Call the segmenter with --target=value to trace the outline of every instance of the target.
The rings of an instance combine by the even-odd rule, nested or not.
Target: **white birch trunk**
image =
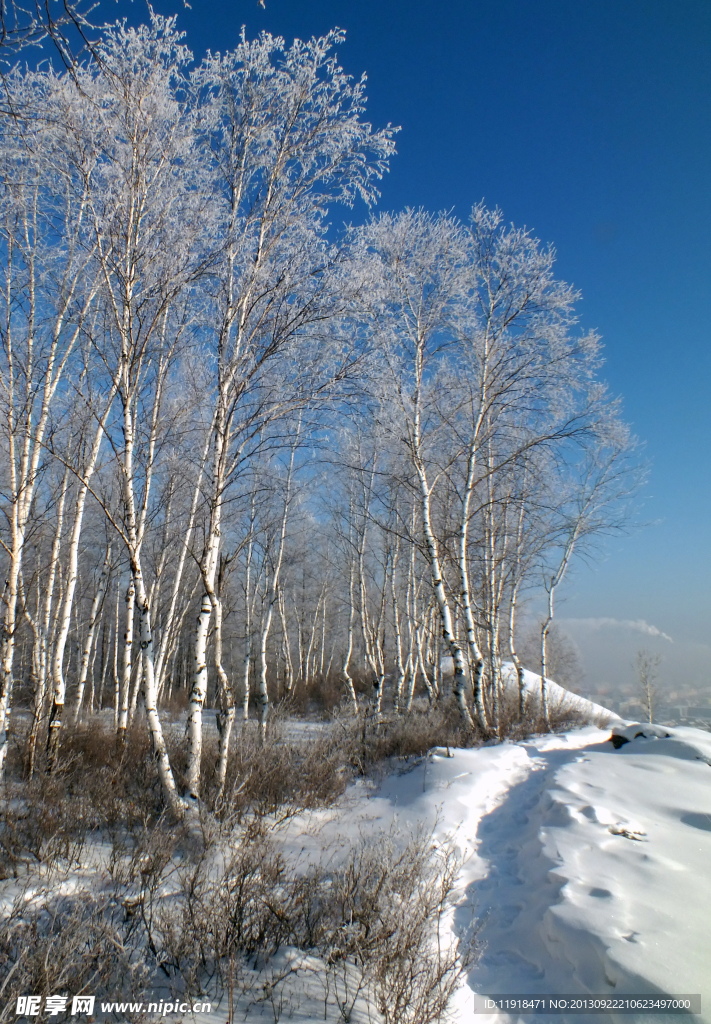
[[[114,629],[113,656],[114,710],[114,730],[118,736],[120,700],[120,678],[118,668],[119,631],[120,611],[120,581],[117,581],[116,598],[116,608]]]
[[[434,704],[436,697],[432,683],[428,673],[424,658],[423,645],[422,641],[423,637],[424,626],[416,628],[415,637],[417,652],[417,659],[419,668],[422,674],[425,685],[427,689],[430,706]],[[416,674],[413,675],[408,711],[410,710],[414,693],[416,678]]]
[[[268,601],[266,615],[261,633],[260,650],[260,670],[257,682],[257,698],[260,711],[260,734],[262,743],[266,738],[267,721],[269,702],[267,683],[267,644],[271,626],[274,606],[278,600],[280,574],[284,553],[287,524],[291,500],[291,492],[294,462],[301,425],[300,419],[292,448],[287,476],[283,511],[276,555],[273,566],[272,577],[268,592]]]
[[[551,587],[548,594],[548,604],[547,615],[541,627],[540,640],[540,660],[541,664],[540,687],[541,710],[546,727],[550,732],[550,721],[548,701],[547,674],[547,639],[553,617],[553,611],[554,587]]]
[[[392,560],[390,580],[394,638],[397,674],[394,697],[394,707],[396,713],[400,713],[405,683],[405,667],[403,660],[399,609],[396,588],[396,574],[400,550],[400,541],[399,536],[396,540]]]
[[[134,721],[138,703],[139,694],[141,691],[143,681],[142,664],[137,672],[134,669],[130,691],[128,718],[128,729],[132,727]],[[139,624],[139,634],[140,632],[140,622]]]
[[[327,584],[324,596],[324,600],[322,606],[321,641],[320,648],[319,671],[319,675],[322,681],[324,677],[326,638],[326,625],[327,589]]]
[[[192,499],[188,521],[183,539],[178,565],[174,577],[170,603],[162,634],[162,638],[157,656],[155,669],[157,692],[162,693],[166,665],[171,652],[174,648],[182,617],[176,624],[176,608],[183,580],[183,575],[191,538],[194,528],[198,505],[202,490],[202,484],[211,441],[211,431],[208,432]]]
[[[106,555],[91,609],[87,636],[84,645],[82,655],[77,689],[76,704],[74,712],[74,725],[78,722],[81,711],[84,693],[96,627],[109,581],[111,566],[111,545],[108,545]]]
[[[290,696],[293,690],[294,680],[294,673],[290,642],[283,589],[279,586],[278,601],[278,608],[282,633],[282,653],[284,660],[284,687],[286,697]]]
[[[474,703],[478,723],[485,736],[489,731],[482,689],[482,681],[484,658],[477,640],[471,597],[468,568],[468,535],[471,500],[475,480],[476,446],[474,441],[470,448],[467,477],[463,499],[459,538],[459,566],[461,590],[461,599],[465,622],[472,669],[471,675]]]
[[[77,301],[76,289],[84,267],[73,266],[70,274],[64,278],[55,321],[51,328],[51,340],[44,367],[38,367],[34,348],[37,312],[36,273],[33,247],[29,242],[28,276],[27,341],[21,360],[16,358],[12,311],[16,303],[14,292],[14,269],[10,258],[3,270],[4,278],[2,300],[5,309],[2,327],[6,360],[6,404],[10,505],[10,545],[5,547],[9,562],[2,598],[2,626],[0,634],[0,779],[3,775],[8,746],[8,727],[11,710],[13,679],[13,666],[17,620],[18,586],[29,518],[33,502],[53,400],[96,294],[96,286],[90,288],[80,301],[76,314],[78,325],[61,345],[71,303]],[[21,227],[26,240],[37,238],[38,226],[32,219],[37,214],[36,201],[29,216],[24,210],[25,222]],[[20,378],[15,364],[23,365],[26,394],[15,394]],[[38,415],[34,420],[36,386],[40,396]],[[38,377],[44,381],[41,387],[37,386]]]
[[[255,495],[253,491],[251,499],[249,536],[248,541],[246,559],[245,590],[245,645],[243,661],[243,675],[242,714],[243,726],[249,721],[250,675],[252,648],[252,609],[251,576],[253,551],[254,525],[256,516],[255,507]]]
[[[512,570],[512,579],[509,612],[509,648],[512,661],[516,671],[518,687],[518,711],[519,721],[523,721],[525,710],[525,681],[524,670],[517,653],[515,641],[515,626],[518,592],[522,577],[522,549],[524,537],[525,501],[523,497],[520,501],[516,535],[514,564]],[[526,487],[527,471],[525,471],[521,492],[525,497]]]
[[[101,649],[102,653],[100,682],[96,702],[97,712],[102,713],[105,687],[109,664],[109,657],[111,650],[111,629],[107,614],[103,615]],[[108,633],[108,642],[107,639],[107,631]]]
[[[466,664],[462,650],[454,635],[451,612],[444,585],[437,545],[431,525],[430,494],[424,467],[418,463],[417,469],[421,492],[423,527],[426,547],[430,563],[433,587],[442,626],[442,636],[454,664],[453,690],[463,723],[470,730],[475,729],[468,706],[466,696],[467,685],[466,674]]]
[[[135,581],[140,627],[140,643],[142,654],[143,697],[146,715],[152,740],[153,753],[158,769],[163,794],[170,809],[178,817],[182,817],[184,808],[178,794],[156,705],[156,694],[153,655],[153,641],[151,623],[150,608],[139,562],[133,562],[133,576]]]
[[[120,701],[117,738],[120,748],[125,744],[125,736],[128,724],[133,662],[133,648],[136,590],[133,574],[129,579],[125,600],[126,608],[125,629],[122,646],[122,668],[120,686]]]
[[[17,612],[18,584],[22,550],[24,546],[24,535],[18,534],[14,540],[8,575],[3,593],[4,610],[0,656],[0,669],[2,673],[0,684],[0,778],[2,777],[8,746],[8,726],[10,715],[13,681],[13,667]]]
[[[518,585],[516,582],[513,587],[510,601],[509,614],[509,647],[511,658],[516,671],[518,690],[518,713],[519,721],[523,721],[525,709],[525,681],[524,670],[517,653],[515,643],[515,619],[518,589]]]
[[[236,714],[234,696],[231,684],[223,665],[222,602],[220,597],[216,596],[213,604],[215,620],[214,659],[220,694],[220,712],[216,718],[219,737],[219,751],[217,771],[217,793],[215,799],[215,807],[219,808],[223,800],[226,778],[231,734]]]
[[[125,513],[125,541],[129,556],[131,574],[139,619],[139,636],[142,655],[141,660],[142,695],[155,759],[161,783],[163,798],[174,815],[181,817],[185,808],[178,795],[157,708],[153,638],[150,603],[145,584],[140,555],[145,531],[155,454],[162,390],[166,378],[161,359],[157,371],[157,384],[153,399],[148,439],[144,487],[140,511],[137,507],[134,474],[135,424],[132,402],[133,386],[129,380],[128,333],[125,324],[122,334],[124,342],[120,374],[122,385],[124,451],[121,465]],[[124,705],[128,703],[130,680],[130,663],[127,679],[124,672],[125,691],[122,696]],[[126,716],[122,705],[119,736],[125,736]],[[127,642],[126,651],[130,660],[130,646]],[[127,635],[130,626],[127,620]]]
[[[95,702],[95,668],[98,651],[98,641],[93,648],[89,668],[90,686],[89,695],[87,703],[89,713],[92,714],[94,710]]]
[[[381,625],[385,591],[388,583],[385,579],[381,594],[380,615],[377,623],[372,624],[368,608],[365,563],[365,555],[367,531],[367,516],[372,495],[375,466],[374,460],[367,491],[364,487],[364,518],[359,540],[358,552],[359,606],[362,637],[367,666],[370,671],[373,691],[372,702],[373,713],[379,723],[381,716],[384,670],[378,660],[379,648],[378,642]]]
[[[309,640],[305,655],[306,675],[307,684],[315,673],[315,659],[312,660],[314,649],[319,617],[321,612],[322,602],[325,598],[326,582],[321,591],[312,622]]]
[[[68,490],[68,479],[69,471],[66,467],[57,508],[57,518],[50,559],[50,569],[45,591],[44,608],[42,618],[38,623],[37,635],[39,642],[39,661],[35,692],[33,696],[33,716],[27,743],[27,773],[29,778],[33,777],[35,764],[37,740],[47,692],[48,660],[48,644],[52,614],[53,593],[59,565],[59,554],[63,527],[65,503]],[[40,604],[38,596],[38,618],[40,611]],[[38,567],[38,588],[39,586],[39,565]]]
[[[548,701],[547,676],[547,640],[550,627],[554,617],[554,597],[556,588],[563,580],[585,521],[585,516],[594,498],[594,492],[588,499],[579,514],[573,528],[566,541],[561,559],[557,569],[547,584],[548,600],[547,615],[541,627],[541,708],[546,728],[551,731]]]
[[[355,566],[353,557],[351,555],[349,569],[349,613],[347,639],[347,645],[342,668],[342,677],[345,684],[352,704],[354,713],[358,714],[358,703],[353,681],[349,673],[350,660],[352,655],[354,634],[355,606],[354,592],[355,576]]]
[[[60,737],[66,693],[66,682],[64,674],[64,658],[73,607],[78,574],[78,556],[85,509],[91,481],[95,470],[104,434],[105,425],[118,388],[118,381],[115,381],[96,428],[90,455],[81,475],[75,508],[74,522],[70,541],[66,583],[58,633],[52,661],[53,697],[50,713],[47,746],[47,770],[52,771],[59,749]]]
[[[206,592],[203,596],[197,619],[197,627],[194,645],[193,664],[193,685],[191,691],[186,729],[188,741],[188,763],[186,773],[187,794],[193,799],[199,799],[201,768],[202,740],[202,712],[207,692],[207,648],[208,632],[212,609],[212,593]],[[215,583],[208,579],[205,584]]]

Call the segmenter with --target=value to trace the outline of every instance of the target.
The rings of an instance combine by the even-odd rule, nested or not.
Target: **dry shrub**
[[[144,722],[138,720],[127,730],[123,744],[118,746],[113,728],[95,720],[91,726],[68,730],[63,739],[58,773],[66,778],[67,796],[71,798],[84,797],[95,810],[95,828],[111,825],[129,826],[158,818],[163,810],[160,782],[151,746],[151,740]]]
[[[292,914],[288,904],[294,881],[287,874],[284,860],[264,837],[252,838],[244,836],[218,871],[209,855],[205,854],[192,863],[170,859],[161,864],[157,859],[142,871],[138,894],[131,902],[137,923],[145,933],[145,944],[153,955],[154,962],[170,980],[174,990],[200,996],[209,985],[212,991],[224,992],[234,977],[235,960],[254,958],[257,965],[262,965],[290,939],[292,931]]]
[[[283,698],[294,714],[317,716],[326,719],[337,710],[347,695],[347,690],[340,673],[332,672],[327,675],[317,675],[311,678],[305,683],[296,684],[289,695]],[[372,696],[372,682],[366,673],[354,671],[352,675],[354,688],[357,695],[367,700]]]
[[[264,835],[251,840],[246,834],[220,868],[207,852],[190,865],[168,859],[143,871],[138,895],[132,901],[136,926],[143,929],[144,944],[176,990],[195,996],[207,990],[220,995],[235,985],[246,993],[251,983],[248,967],[264,972],[277,952],[287,945],[320,958],[327,1005],[333,999],[343,1020],[349,1020],[357,998],[377,1006],[386,1024],[425,1024],[440,1019],[461,977],[474,961],[476,950],[472,935],[455,944],[442,941],[442,919],[451,907],[462,859],[452,844],[434,845],[431,833],[422,831],[404,841],[395,832],[361,839],[337,868],[327,869],[321,863],[300,874],[293,870]],[[296,972],[289,968],[278,981],[271,977],[270,999],[277,984],[284,984]],[[324,850],[324,862],[336,855]]]
[[[145,724],[138,721],[127,731],[123,748],[118,748],[112,726],[95,720],[90,727],[67,728],[63,736],[60,756],[52,776],[38,770],[31,781],[18,782],[19,763],[9,787],[17,799],[0,803],[0,877],[17,874],[31,864],[64,858],[75,861],[88,833],[108,829],[112,835],[139,830],[157,822],[164,810],[160,782]],[[235,730],[229,761],[225,799],[221,802],[220,816],[238,822],[250,817],[282,814],[330,804],[344,792],[352,772],[336,735],[328,732],[307,743],[286,741],[280,716],[275,714],[265,744],[250,722],[247,728]],[[218,755],[217,738],[206,734],[203,745],[202,758],[203,793],[206,806],[212,808],[217,790],[216,770]],[[166,740],[177,783],[182,785],[188,761],[186,748],[178,731],[166,730]]]
[[[525,693],[523,716],[519,715],[519,699],[517,690],[513,688],[503,690],[499,708],[499,738],[516,741],[525,739],[531,736],[553,732],[561,732],[591,724],[598,724],[592,718],[564,697],[548,699],[550,730],[546,724],[538,695],[530,693]]]
[[[328,805],[334,801],[344,792],[350,775],[338,735],[327,731],[317,738],[304,743],[287,741],[278,721],[272,724],[266,742],[262,743],[256,730],[249,727],[237,733],[228,763],[226,794],[221,813],[240,822],[245,815],[255,813],[259,816]],[[208,774],[206,794],[209,803],[211,781]],[[213,776],[215,760],[210,764]]]
[[[440,1019],[462,977],[477,958],[473,933],[456,943],[443,943],[442,918],[451,907],[462,859],[453,844],[434,845],[432,832],[420,830],[403,845],[399,836],[392,832],[364,838],[352,849],[344,865],[333,873],[321,891],[323,906],[315,943],[327,964],[334,995],[343,1020],[349,1019],[359,993],[369,991],[386,1024],[427,1024]]]
[[[317,738],[302,742],[288,739],[288,707],[282,705],[271,725],[266,742],[262,743],[256,729],[249,727],[237,732],[229,759],[226,792],[221,814],[241,822],[246,814],[275,815],[331,804],[342,794],[355,771],[362,774],[389,758],[419,756],[436,746],[469,746],[479,738],[464,731],[456,708],[449,702],[429,708],[416,705],[408,715],[389,714],[377,722],[366,705],[358,716],[353,714],[349,704],[342,704],[332,717],[329,725]],[[215,742],[203,762],[204,793],[210,804],[217,750]]]
[[[23,787],[22,795],[11,801],[3,801],[0,805],[0,879],[27,873],[40,863],[51,867],[61,863],[78,864],[89,831],[91,815],[90,804],[84,798],[71,803],[67,801],[62,780],[44,777]]]
[[[352,765],[361,773],[383,761],[395,757],[405,758],[424,755],[434,747],[469,747],[480,741],[479,733],[464,728],[458,709],[453,701],[441,701],[431,706],[422,701],[414,704],[410,712],[402,715],[389,713],[377,720],[367,705],[357,717],[352,715],[349,708],[344,706],[340,715],[333,717],[342,739],[340,744]]]
[[[166,711],[176,716],[184,714],[189,705],[189,699],[191,690],[189,686],[180,686],[174,688],[171,693],[170,698],[164,697],[161,703],[161,712]]]
[[[139,997],[149,977],[142,949],[131,942],[123,923],[123,913],[111,896],[98,896],[90,890],[71,889],[68,894],[52,895],[47,889],[32,893],[22,892],[17,896],[9,913],[0,924],[0,1024],[14,1018],[17,997],[29,994],[44,997],[61,993],[110,995],[112,999],[134,999]],[[64,1013],[52,1019],[70,1021],[71,997]],[[54,879],[53,890],[62,889],[61,881]]]
[[[8,778],[7,795],[11,798],[0,801],[0,878],[26,873],[35,865],[53,866],[77,863],[89,835],[103,830],[129,832],[158,820],[163,810],[160,782],[146,731],[137,724],[127,732],[123,749],[118,748],[113,730],[95,721],[92,727],[67,728],[56,767],[51,776],[38,769],[32,779],[22,782],[17,781],[20,765],[15,766],[15,778]]]
[[[476,952],[471,935],[454,944],[443,941],[442,919],[452,906],[461,859],[453,844],[436,845],[431,833],[421,831],[408,838],[394,832],[361,838],[345,855],[341,847],[322,851],[322,862],[300,871],[286,860],[270,837],[255,830],[238,833],[191,854],[165,819],[115,843],[105,872],[91,889],[78,887],[69,874],[54,872],[38,890],[29,880],[0,927],[0,994],[5,1008],[0,1023],[14,1013],[16,996],[90,992],[99,999],[143,1001],[146,990],[160,980],[176,994],[220,996],[236,990],[253,1003],[264,999],[266,977],[270,996],[289,1005],[299,968],[272,971],[275,954],[287,948],[309,954],[311,977],[316,961],[327,1004],[335,1005],[342,1020],[348,1020],[357,999],[379,1010],[386,1024],[424,1024],[439,1019]]]
[[[315,740],[288,743],[277,714],[264,745],[251,727],[235,734],[222,824],[207,814],[203,844],[197,849],[181,830],[161,816],[160,788],[149,740],[140,722],[127,735],[123,750],[117,749],[110,726],[66,730],[57,772],[13,787],[18,796],[3,803],[0,830],[1,851],[13,874],[32,870],[41,885],[29,901],[23,893],[0,926],[0,993],[11,1013],[16,995],[90,992],[100,998],[135,1000],[159,977],[177,993],[240,991],[253,1002],[266,998],[255,989],[263,971],[273,1000],[293,982],[294,970],[273,970],[275,953],[288,947],[319,958],[326,997],[346,1020],[358,998],[378,1007],[387,1023],[425,1024],[438,1018],[474,954],[471,942],[446,948],[438,941],[441,918],[450,905],[459,862],[452,848],[434,849],[431,835],[420,835],[405,843],[393,835],[374,837],[356,844],[340,866],[295,871],[268,838],[275,817],[329,803],[343,792],[355,766],[372,765],[386,757],[423,753],[432,746],[463,742],[455,710],[415,708],[410,716],[381,722],[341,715]],[[93,891],[63,884],[71,865],[79,862],[86,840],[98,831],[113,838],[112,854]],[[215,740],[205,737],[206,797],[214,786]],[[182,767],[181,745],[167,733],[176,770]],[[325,864],[343,854],[324,852]]]
[[[201,763],[201,793],[205,806],[217,810],[221,819],[227,818],[235,824],[252,815],[260,817],[330,804],[343,793],[349,776],[343,769],[344,760],[336,741],[327,731],[313,739],[303,742],[288,735],[290,706],[283,702],[270,712],[266,741],[262,741],[259,729],[254,721],[235,723],[232,733],[228,760],[225,790],[216,809],[218,783],[217,774],[219,753],[218,738],[216,733],[204,730]],[[167,735],[171,763],[178,786],[184,786],[187,769],[187,747],[177,731]]]

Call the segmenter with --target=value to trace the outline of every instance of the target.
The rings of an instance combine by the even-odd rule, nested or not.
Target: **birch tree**
[[[647,650],[639,650],[636,655],[634,665],[641,702],[649,723],[653,723],[654,714],[657,698],[657,688],[658,670],[662,660],[660,654],[654,654]]]
[[[402,437],[406,452],[416,475],[425,545],[444,641],[454,665],[454,693],[463,723],[472,730],[473,724],[467,701],[467,673],[464,652],[455,634],[451,602],[444,579],[440,546],[435,535],[432,502],[439,475],[433,465],[431,454],[439,439],[432,430],[431,403],[440,346],[451,328],[462,286],[463,240],[460,226],[452,218],[431,216],[422,212],[408,211],[399,217],[384,216],[370,225],[363,234],[364,244],[375,253],[374,274],[378,283],[377,303],[372,312],[390,387],[382,396],[383,407],[392,402],[399,415],[391,429]]]
[[[206,688],[205,656],[226,496],[265,429],[345,374],[354,356],[325,331],[325,324],[344,313],[344,290],[353,287],[342,271],[342,253],[326,240],[328,206],[337,202],[349,205],[359,196],[370,204],[377,197],[376,182],[382,176],[393,148],[391,129],[375,132],[362,119],[365,98],[364,80],[355,83],[341,70],[331,52],[344,36],[337,32],[286,48],[282,40],[265,33],[252,43],[243,38],[234,52],[209,57],[194,75],[194,89],[200,100],[205,151],[212,153],[210,192],[214,200],[211,224],[218,241],[205,321],[210,340],[207,357],[213,370],[211,478],[206,488],[209,524],[199,565],[205,590],[195,637],[194,679],[190,698],[188,772],[190,795],[199,796],[199,748]]]
[[[112,383],[108,390],[108,395],[94,394],[94,404],[97,409],[97,422],[90,421],[89,429],[91,440],[90,445],[79,444],[80,453],[84,447],[89,447],[85,457],[75,459],[75,472],[78,478],[72,529],[70,536],[65,586],[59,619],[59,626],[52,659],[53,698],[49,718],[47,744],[48,768],[51,772],[55,762],[59,747],[59,738],[65,701],[66,685],[64,670],[65,649],[70,629],[78,574],[79,549],[87,500],[100,453],[105,427],[117,390],[117,383]],[[65,455],[65,465],[71,465]]]
[[[87,203],[95,263],[100,280],[103,336],[98,347],[120,403],[121,413],[105,425],[121,482],[121,515],[103,506],[126,549],[131,574],[124,660],[124,691],[119,731],[126,729],[126,691],[130,678],[131,606],[135,595],[139,621],[143,699],[166,801],[176,811],[180,806],[156,705],[153,626],[142,557],[168,379],[187,325],[184,295],[201,259],[197,237],[202,229],[200,197],[194,187],[197,149],[187,108],[179,93],[182,70],[191,58],[175,29],[174,20],[152,15],[151,26],[133,30],[121,25],[108,29],[100,46],[101,64],[80,70],[78,92],[81,116],[76,131],[87,137],[95,157],[88,180]]]
[[[468,284],[456,323],[464,400],[459,411],[459,432],[466,440],[460,459],[462,481],[458,560],[463,610],[472,660],[475,702],[480,725],[487,727],[481,687],[484,653],[478,640],[469,579],[472,560],[468,537],[470,519],[474,515],[481,523],[479,555],[483,604],[477,615],[486,632],[491,692],[496,703],[498,688],[496,680],[501,614],[510,580],[512,525],[517,517],[510,501],[529,466],[531,453],[560,446],[589,432],[601,396],[593,374],[599,365],[597,336],[577,334],[574,304],[578,293],[554,277],[554,251],[541,246],[529,232],[505,224],[501,212],[479,205],[474,207],[467,229],[465,275]]]
[[[64,66],[69,69],[74,69],[82,51],[93,52],[98,32],[94,17],[97,5],[93,0],[73,3],[68,0],[62,0],[57,6],[38,0],[0,0],[0,51],[6,59],[31,46],[36,46],[48,38],[54,46]]]
[[[266,737],[266,733],[269,698],[267,683],[268,664],[267,659],[267,647],[275,606],[279,599],[280,576],[284,555],[287,526],[292,498],[294,467],[294,461],[301,431],[300,418],[292,444],[284,485],[283,510],[277,530],[272,538],[269,577],[267,581],[266,604],[265,612],[261,629],[259,659],[260,668],[257,683],[257,698],[260,710],[260,735],[263,743]]]
[[[6,78],[6,88],[16,106],[16,117],[3,119],[0,147],[2,190],[0,197],[0,262],[2,281],[0,396],[7,477],[3,480],[5,529],[1,542],[9,563],[2,598],[2,641],[0,645],[0,773],[7,752],[7,724],[10,711],[19,580],[28,524],[54,407],[97,293],[98,277],[92,263],[92,246],[85,243],[87,188],[73,173],[74,154],[64,133],[47,113],[65,89],[52,72],[35,73],[15,71]]]
[[[111,566],[111,544],[107,545],[106,554],[93,599],[88,624],[87,634],[82,652],[74,712],[74,725],[78,722],[82,707],[85,688],[90,666],[90,660],[92,653],[97,625],[110,580]]]
[[[36,574],[36,586],[37,594],[34,614],[30,613],[27,597],[24,591],[22,571],[19,578],[20,594],[23,610],[32,630],[34,639],[33,654],[33,696],[32,719],[26,745],[26,765],[28,778],[33,778],[37,743],[40,726],[46,703],[49,661],[51,646],[51,628],[55,586],[60,570],[60,553],[63,536],[65,506],[70,482],[69,468],[65,467],[60,491],[54,502],[55,516],[55,528],[49,558],[48,572],[44,575],[39,556]]]

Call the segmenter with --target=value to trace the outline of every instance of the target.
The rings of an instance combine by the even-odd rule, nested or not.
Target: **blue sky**
[[[648,622],[675,639],[674,658],[666,658],[673,681],[711,682],[706,665],[711,628],[709,507],[711,494],[708,451],[711,434],[709,307],[711,246],[711,5],[705,0],[427,0],[405,3],[392,0],[266,0],[264,9],[254,0],[194,0],[190,11],[178,0],[155,0],[159,13],[176,12],[196,55],[233,46],[243,23],[250,38],[263,29],[288,38],[322,34],[336,25],[348,31],[339,59],[351,74],[369,73],[369,117],[375,125],[401,124],[392,171],[383,183],[381,209],[399,209],[407,205],[452,210],[464,218],[476,200],[500,206],[509,220],[526,225],[558,251],[558,274],[584,293],[579,309],[583,327],[599,330],[606,346],[605,376],[614,392],[623,396],[626,416],[645,446],[652,467],[640,517],[651,524],[611,543],[591,568],[579,568],[567,586],[560,616],[577,619],[606,618]],[[630,677],[629,655],[649,637],[630,629],[619,678]],[[596,664],[593,644],[585,644],[588,678],[615,671]],[[143,20],[143,2],[121,0],[115,10]],[[613,646],[626,631],[621,628],[595,634]]]

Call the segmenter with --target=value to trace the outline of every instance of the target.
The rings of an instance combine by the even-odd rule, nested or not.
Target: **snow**
[[[470,750],[439,748],[384,775],[378,784],[361,780],[350,788],[338,806],[293,818],[275,834],[287,857],[300,866],[325,858],[334,865],[357,839],[385,832],[404,839],[421,825],[433,829],[436,842],[454,841],[465,856],[455,908],[443,924],[445,942],[476,927],[482,954],[455,997],[451,1020],[502,1024],[532,1018],[474,1013],[475,995],[502,994],[554,995],[701,994],[701,1021],[711,1022],[711,770],[711,734],[689,727],[666,728],[623,722],[598,709],[616,722],[612,732],[624,742],[614,747],[610,729],[591,726],[519,742],[492,743]],[[324,992],[318,961],[292,950],[282,950],[268,968],[276,974],[292,963],[300,982],[285,999],[285,1016],[298,1023],[323,1018]],[[237,1020],[271,1019],[272,1007],[255,1003],[238,1007]],[[226,1008],[222,1005],[193,1019],[204,1024],[224,1024]],[[370,1019],[362,999],[354,1009],[352,1021]],[[555,699],[583,701],[563,691],[558,695],[551,684]],[[543,1019],[562,1023],[575,1018],[558,1015]],[[657,1024],[679,1017],[649,1016]]]
[[[458,997],[456,1018],[472,1020],[475,993],[585,994],[702,993],[702,1020],[711,1020],[711,885],[708,868],[711,857],[711,735],[692,728],[664,729],[665,739],[637,726],[626,731],[640,734],[616,751],[609,739],[610,732],[591,727],[524,743],[436,753],[409,775],[388,778],[370,803],[384,821],[390,816],[432,822],[439,816],[438,833],[451,834],[470,852],[462,877],[463,895],[451,926],[463,931],[473,914],[481,923],[483,954]]]
[[[708,868],[711,857],[711,735],[692,728],[658,729],[634,725],[616,727],[631,737],[619,750],[610,741],[610,730],[588,727],[562,734],[468,750],[435,750],[408,772],[387,776],[374,793],[352,791],[350,803],[335,819],[312,830],[311,847],[302,844],[301,852],[316,857],[319,843],[334,841],[328,830],[348,837],[398,826],[405,832],[420,823],[436,827],[437,838],[453,837],[466,854],[457,908],[447,926],[460,936],[478,920],[483,953],[456,998],[453,1020],[506,1021],[516,1018],[474,1014],[474,994],[701,994],[702,1020],[711,1021],[711,885]]]
[[[553,708],[557,706],[573,710],[599,725],[616,724],[623,725],[623,721],[618,715],[606,708],[579,695],[575,694],[561,686],[553,680],[546,679],[549,705]],[[540,693],[540,676],[524,668],[524,691],[537,700]],[[518,690],[518,683],[515,669],[512,663],[506,662],[502,667],[502,675],[504,686],[510,689]]]

